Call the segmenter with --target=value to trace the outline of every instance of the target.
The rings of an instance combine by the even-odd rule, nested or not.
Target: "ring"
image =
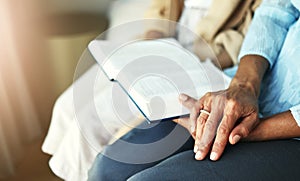
[[[199,111],[201,112],[199,113],[203,113],[208,115],[209,116],[210,114],[211,113],[203,109]]]

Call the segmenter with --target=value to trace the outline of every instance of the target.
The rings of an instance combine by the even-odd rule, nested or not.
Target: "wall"
[[[106,11],[109,4],[109,3],[113,1],[114,0],[46,0],[44,4],[47,5],[47,9],[50,13],[65,12],[83,12],[98,13],[102,13]]]
[[[100,33],[106,29],[107,23],[105,15],[111,0],[55,0],[47,1],[43,0],[44,9],[47,10],[44,22],[46,27],[45,34],[46,42],[48,46],[48,54],[54,73],[55,71],[54,78],[56,84],[55,89],[56,93],[59,94],[63,92],[66,88],[72,84],[77,63],[81,56],[87,46],[88,42],[97,37]]]
[[[107,8],[109,0],[0,0],[0,37],[2,45],[0,47],[0,98],[1,102],[0,111],[0,179],[8,176],[14,173],[17,164],[26,154],[23,153],[26,146],[34,141],[43,139],[47,131],[50,122],[53,106],[56,99],[64,89],[72,83],[74,68],[89,40],[96,36],[99,32],[104,30],[106,24],[105,17],[101,15]],[[92,27],[92,31],[79,28],[86,26],[81,26],[80,22],[89,22],[82,20],[78,21],[78,17],[82,17],[82,13],[89,13],[96,14],[97,19],[93,20],[88,26]],[[56,24],[65,17],[66,13],[73,21],[65,20],[71,24],[78,28],[72,28],[68,23],[61,26]],[[65,31],[70,28],[72,32]],[[50,42],[55,42],[53,47]],[[57,32],[65,32],[61,34]],[[72,16],[75,14],[79,16]]]

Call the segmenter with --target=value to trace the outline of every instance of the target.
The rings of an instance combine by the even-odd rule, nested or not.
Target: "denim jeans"
[[[194,158],[193,148],[194,142],[185,129],[170,121],[168,122],[162,122],[152,127],[145,123],[134,129],[113,144],[106,147],[104,151],[97,156],[89,173],[89,180],[93,181],[122,180],[183,180],[300,180],[300,174],[299,167],[300,165],[300,141],[294,140],[284,140],[260,142],[243,142],[236,145],[228,145],[225,150],[220,160],[215,162],[211,161],[207,158],[202,161],[196,161]],[[157,143],[174,133],[174,135],[168,140],[170,143],[163,142]],[[127,146],[128,142],[133,146]]]

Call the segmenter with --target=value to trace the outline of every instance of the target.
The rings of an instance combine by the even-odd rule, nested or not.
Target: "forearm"
[[[244,88],[249,89],[258,99],[260,88],[260,84],[265,72],[269,66],[268,61],[264,58],[260,56],[252,55],[247,55],[242,58],[240,62],[238,70],[231,83],[230,86],[237,86],[241,88]]]
[[[279,139],[284,139],[291,138],[300,137],[300,128],[297,124],[290,111],[285,111],[287,112],[280,113],[270,117],[262,119],[259,124],[245,139],[245,141],[261,141]]]

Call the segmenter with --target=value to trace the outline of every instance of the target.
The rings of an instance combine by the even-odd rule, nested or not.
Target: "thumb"
[[[258,117],[256,113],[253,113],[248,116],[244,118],[243,119],[231,132],[230,136],[229,137],[229,141],[231,144],[235,144],[241,140],[243,138],[247,137],[251,131],[255,128],[258,123]]]
[[[192,136],[195,131],[195,124],[191,124],[191,122],[189,118],[190,117],[181,117],[183,118],[174,119],[173,121],[178,124],[182,126],[187,129],[190,133]]]
[[[181,93],[179,96],[179,100],[181,104],[190,110],[191,110],[193,106],[194,106],[197,101],[197,100],[185,94]]]

